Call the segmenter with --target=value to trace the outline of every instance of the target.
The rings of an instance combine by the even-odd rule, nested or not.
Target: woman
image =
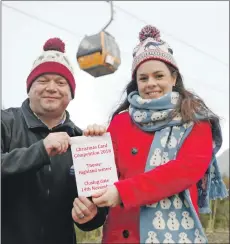
[[[140,31],[140,43],[134,50],[132,72],[132,80],[126,88],[127,98],[114,113],[108,130],[111,134],[116,158],[116,162],[119,175],[119,182],[94,195],[92,199],[95,204],[100,207],[106,206],[111,207],[103,231],[103,243],[207,243],[198,215],[199,210],[204,213],[209,211],[208,203],[209,197],[225,197],[227,193],[219,173],[214,154],[219,150],[222,141],[218,117],[211,112],[200,98],[185,89],[180,72],[173,56],[173,52],[167,43],[160,39],[160,33],[155,27],[147,26]]]

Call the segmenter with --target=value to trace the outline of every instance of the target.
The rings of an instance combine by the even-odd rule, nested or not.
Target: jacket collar
[[[24,116],[25,121],[28,127],[28,128],[32,129],[33,128],[44,128],[48,129],[48,127],[34,114],[29,105],[29,98],[27,98],[22,104],[21,108]],[[69,127],[74,130],[80,130],[78,131],[81,135],[81,130],[75,126],[73,122],[71,121],[69,117],[70,117],[68,111],[66,111],[66,117],[65,122],[59,125],[58,125],[52,129],[52,130],[55,128]]]

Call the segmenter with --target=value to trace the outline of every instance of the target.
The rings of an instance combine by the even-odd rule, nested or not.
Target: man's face
[[[39,77],[33,82],[29,92],[30,105],[32,109],[35,113],[43,115],[48,113],[52,114],[62,114],[65,110],[71,100],[71,92],[70,87],[66,79],[61,76],[54,74],[46,74]]]

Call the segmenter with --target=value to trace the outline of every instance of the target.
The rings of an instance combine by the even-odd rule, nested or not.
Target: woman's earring
[[[176,91],[176,85],[177,84],[173,85],[172,90],[172,91]]]

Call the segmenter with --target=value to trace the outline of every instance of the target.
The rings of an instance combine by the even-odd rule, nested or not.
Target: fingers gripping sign
[[[107,187],[107,188],[97,192],[98,193],[93,194],[92,199],[93,203],[99,207],[114,207],[120,204],[121,202],[120,196],[118,191],[115,185],[114,185]]]
[[[95,124],[87,126],[87,128],[83,131],[83,135],[86,136],[100,136],[104,134],[105,132],[106,134],[106,127],[104,126],[99,125]]]
[[[54,156],[58,154],[62,154],[66,152],[70,144],[70,139],[69,135],[65,132],[57,132],[55,133],[51,133],[43,140],[44,146],[46,150],[48,155],[50,156]]]
[[[97,206],[91,201],[87,198],[82,196],[83,197],[75,198],[75,199],[73,203],[72,213],[72,217],[74,221],[80,224],[82,224],[86,223],[91,220],[96,216],[97,212]]]

